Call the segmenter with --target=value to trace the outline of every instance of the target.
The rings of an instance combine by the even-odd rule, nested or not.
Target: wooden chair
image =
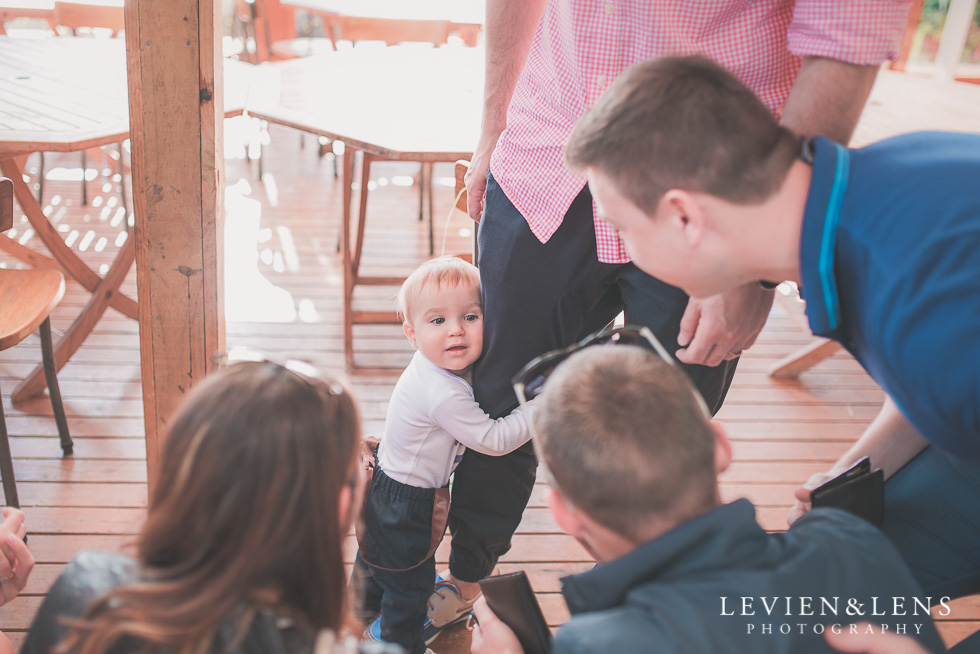
[[[62,34],[68,33],[72,37],[77,36],[78,30],[111,29],[111,38],[117,37],[119,32],[125,30],[123,6],[97,5],[75,2],[68,0],[55,0],[53,12],[53,23],[57,26],[56,31]],[[123,146],[119,143],[117,164],[120,175],[120,199],[128,216],[129,211],[125,185],[125,168]],[[86,177],[88,154],[84,148],[81,153],[82,181],[81,179],[82,205],[88,205],[88,190]],[[43,205],[45,166],[44,152],[40,154],[38,180],[38,203]]]
[[[73,449],[55,370],[49,315],[65,293],[65,281],[61,272],[50,269],[17,270],[0,268],[0,351],[5,350],[19,343],[37,328],[40,332],[43,365],[55,419],[60,437],[62,450],[65,455],[72,454]],[[0,403],[0,471],[6,505],[19,507],[12,458],[3,410]],[[13,189],[11,180],[0,177],[0,225],[4,230],[13,225]]]
[[[260,63],[272,59],[270,28],[268,17],[268,8],[265,0],[236,0],[234,20],[232,28],[232,36],[236,38],[241,37],[244,47],[243,51],[245,60],[251,63]]]
[[[112,31],[112,37],[116,37],[120,31],[124,31],[124,11],[122,6],[113,6],[97,5],[73,2],[65,0],[56,0],[54,7],[54,20],[57,25],[71,31],[72,35],[76,35],[79,29],[87,29],[104,28]]]
[[[382,41],[389,46],[401,43],[430,43],[435,46],[446,45],[453,30],[453,23],[448,20],[396,19],[350,16],[337,16],[333,28],[333,41],[348,41],[355,43],[362,41]],[[417,179],[419,186],[419,221],[425,220],[425,199],[428,198],[429,210],[429,236],[430,254],[434,254],[434,218],[432,214],[432,201],[433,164],[429,162],[422,162]],[[361,208],[366,205],[366,191],[372,162],[385,160],[377,155],[363,155],[361,163]]]

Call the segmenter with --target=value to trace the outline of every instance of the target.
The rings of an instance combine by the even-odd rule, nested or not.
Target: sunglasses
[[[241,363],[254,363],[269,364],[286,371],[318,390],[324,391],[333,397],[343,396],[346,392],[343,385],[327,377],[315,366],[308,361],[292,358],[273,358],[259,351],[243,347],[238,347],[219,353],[214,356],[215,363],[223,367]]]
[[[628,325],[623,327],[605,329],[590,335],[578,342],[567,347],[550,351],[530,361],[512,378],[512,385],[519,402],[523,405],[540,394],[543,390],[546,381],[558,366],[572,355],[586,347],[609,345],[635,345],[651,350],[672,366],[678,365],[674,359],[648,327]],[[698,406],[707,419],[711,420],[711,414],[703,398],[693,385],[689,386]]]

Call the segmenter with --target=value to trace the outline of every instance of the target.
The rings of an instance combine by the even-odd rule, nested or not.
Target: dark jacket
[[[946,651],[929,614],[915,604],[913,598],[926,602],[921,589],[890,542],[876,527],[838,509],[817,509],[800,518],[788,532],[768,535],[755,521],[754,506],[746,499],[718,507],[611,562],[601,564],[589,572],[563,579],[563,591],[573,618],[557,632],[553,654],[612,652],[622,653],[691,654],[745,653],[750,654],[803,654],[835,652],[825,642],[821,631],[860,621],[888,624],[891,632],[900,623],[931,652]],[[941,598],[932,598],[931,605],[938,605]]]
[[[118,585],[139,581],[140,576],[137,562],[126,556],[93,551],[81,553],[68,565],[55,582],[33,621],[21,652],[25,654],[48,654],[53,646],[62,640],[69,631],[62,618],[80,617],[94,601]],[[245,639],[234,649],[228,648],[235,635],[232,621],[220,629],[210,650],[216,654],[307,654],[313,652],[316,633],[293,626],[282,626],[282,621],[272,614],[263,612],[256,615]],[[334,648],[335,654],[404,654],[400,647],[383,643],[361,642],[347,648],[343,642]],[[130,639],[122,641],[112,649],[112,654],[126,654],[144,651],[145,642]]]

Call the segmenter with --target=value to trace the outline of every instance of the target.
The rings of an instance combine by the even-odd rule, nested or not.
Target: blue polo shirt
[[[806,300],[806,313],[813,333],[841,342],[893,399],[916,430],[933,445],[955,457],[980,465],[980,135],[927,132],[898,136],[854,151],[822,138],[814,139],[813,173],[804,216],[801,243],[802,292]]]

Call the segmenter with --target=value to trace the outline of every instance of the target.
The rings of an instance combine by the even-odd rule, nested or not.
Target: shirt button
[[[602,87],[606,85],[606,81],[607,81],[606,77],[603,75],[599,75],[596,79],[596,83],[598,87]]]
[[[615,12],[615,8],[613,4],[607,4],[604,6],[604,10],[606,14],[612,14]]]

